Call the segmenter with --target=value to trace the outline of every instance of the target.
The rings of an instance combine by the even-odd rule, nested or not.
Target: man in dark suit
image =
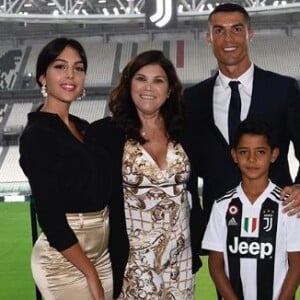
[[[300,187],[296,183],[300,184],[300,175],[299,168],[294,184],[290,174],[288,160],[288,151],[291,140],[294,145],[296,159],[300,160],[300,92],[296,81],[292,78],[263,70],[252,63],[249,56],[249,42],[253,36],[253,31],[247,11],[239,5],[227,3],[217,6],[209,17],[209,31],[207,35],[207,40],[211,45],[218,64],[219,70],[216,75],[185,90],[185,95],[187,114],[187,136],[199,160],[197,164],[198,174],[203,180],[203,188],[202,193],[204,210],[208,219],[213,201],[238,184],[241,179],[239,171],[232,159],[230,153],[228,126],[229,105],[231,94],[230,81],[238,81],[238,87],[241,101],[240,119],[253,118],[261,118],[277,129],[280,143],[280,155],[271,168],[270,177],[273,182],[284,188],[282,195],[287,197],[285,208],[291,214],[300,213]]]

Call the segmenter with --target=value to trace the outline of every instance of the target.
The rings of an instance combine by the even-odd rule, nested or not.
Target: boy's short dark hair
[[[238,12],[242,14],[245,20],[249,27],[251,26],[250,17],[246,9],[242,6],[238,4],[234,3],[226,3],[216,6],[215,9],[209,14],[208,21],[209,22],[210,22],[213,15],[219,12]]]
[[[268,123],[263,120],[259,119],[245,119],[245,120],[241,122],[238,128],[233,144],[233,148],[237,147],[242,136],[245,134],[261,135],[265,137],[266,137],[268,145],[270,146],[272,150],[277,147],[278,147],[277,135],[275,131]]]

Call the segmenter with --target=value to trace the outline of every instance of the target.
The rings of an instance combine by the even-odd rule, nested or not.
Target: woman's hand
[[[89,288],[94,300],[105,300],[104,291],[101,282],[98,277],[98,274],[96,273],[91,276],[86,277]]]
[[[84,252],[78,242],[67,249],[61,252],[64,257],[65,257],[76,267],[84,274],[88,284],[89,289],[92,295],[94,300],[105,300],[104,294],[104,290],[103,288],[96,269]]]

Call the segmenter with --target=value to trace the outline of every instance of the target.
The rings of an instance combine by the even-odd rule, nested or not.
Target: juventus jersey
[[[207,228],[202,243],[202,248],[216,251],[224,253],[225,271],[239,300],[273,300],[278,299],[282,285],[288,269],[288,252],[300,251],[300,219],[295,216],[288,216],[282,213],[282,209],[280,197],[280,188],[271,182],[269,184],[265,190],[253,204],[248,199],[243,191],[241,185],[229,191],[221,198],[214,203]]]

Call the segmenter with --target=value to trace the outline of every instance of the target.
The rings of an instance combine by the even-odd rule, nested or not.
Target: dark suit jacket
[[[240,183],[241,177],[238,169],[231,158],[230,149],[228,144],[214,122],[213,111],[213,89],[217,75],[216,75],[196,85],[186,89],[184,93],[187,117],[186,137],[193,146],[194,155],[198,155],[197,173],[203,180],[203,190],[202,192],[205,217],[208,218],[214,200],[221,196],[228,190]],[[270,177],[273,182],[281,187],[292,183],[287,156],[290,142],[292,139],[295,149],[295,154],[299,162],[300,154],[300,92],[296,81],[290,77],[284,76],[268,71],[263,70],[255,66],[254,71],[253,88],[250,108],[248,115],[249,118],[262,118],[272,126],[278,130],[280,154],[276,162],[271,166],[270,173]],[[299,183],[300,179],[299,168],[295,182]]]
[[[108,204],[110,211],[110,231],[109,248],[111,259],[113,272],[114,298],[116,298],[121,292],[125,268],[128,260],[129,248],[129,243],[126,228],[126,222],[125,218],[122,172],[122,160],[125,141],[125,137],[124,132],[117,127],[110,117],[107,117],[91,124],[86,134],[86,143],[97,151],[97,147],[105,148],[110,155],[111,159],[112,185],[112,196]],[[199,256],[201,241],[201,234],[204,230],[204,224],[198,195],[197,184],[197,177],[192,174],[188,187],[192,195],[192,206],[190,223],[191,233],[191,240],[193,256],[193,272],[196,272],[201,266],[201,262]],[[193,166],[193,163],[189,153],[189,148],[182,142],[182,144]]]

